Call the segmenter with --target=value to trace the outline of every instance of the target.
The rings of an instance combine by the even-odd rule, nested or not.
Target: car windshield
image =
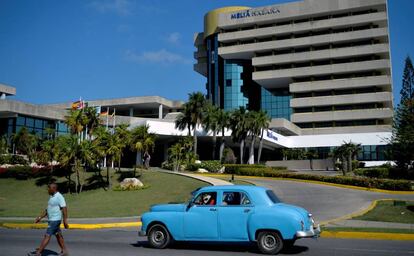
[[[272,190],[267,190],[266,193],[271,201],[276,204],[276,203],[280,203],[281,201],[275,194]]]

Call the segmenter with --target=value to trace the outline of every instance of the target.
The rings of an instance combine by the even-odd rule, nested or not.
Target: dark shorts
[[[48,226],[46,232],[47,235],[51,236],[55,235],[59,233],[61,233],[61,231],[60,226],[61,222],[60,220],[58,221],[48,221]]]

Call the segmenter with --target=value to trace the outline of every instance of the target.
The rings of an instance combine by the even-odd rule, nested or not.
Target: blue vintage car
[[[149,243],[152,247],[161,249],[167,247],[171,241],[198,241],[221,242],[256,242],[261,252],[268,254],[277,254],[283,247],[292,246],[297,239],[304,238],[318,237],[320,230],[319,225],[316,226],[311,214],[304,209],[293,205],[282,203],[272,190],[256,186],[233,186],[211,186],[201,188],[193,192],[193,197],[188,204],[173,204],[155,205],[151,207],[150,211],[142,215],[142,225],[139,236],[148,236]]]

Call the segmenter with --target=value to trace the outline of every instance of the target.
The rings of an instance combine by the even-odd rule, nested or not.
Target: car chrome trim
[[[316,228],[312,226],[311,225],[311,230],[305,231],[297,231],[296,234],[296,238],[315,238],[319,237],[319,236],[321,232],[319,224]]]

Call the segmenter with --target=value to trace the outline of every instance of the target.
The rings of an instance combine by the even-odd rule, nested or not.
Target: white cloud
[[[131,14],[132,7],[132,3],[128,0],[95,0],[97,1],[92,1],[88,6],[102,13],[115,13],[121,16],[127,16]]]
[[[166,38],[166,41],[173,44],[177,44],[179,43],[181,38],[181,34],[177,32],[172,32],[174,33],[170,33]]]
[[[147,62],[151,63],[172,64],[176,63],[183,64],[187,64],[192,63],[192,61],[186,58],[181,55],[168,51],[164,49],[159,49],[161,50],[153,51],[145,51],[139,54],[138,54],[132,50],[127,50],[125,53],[125,59],[128,61],[139,63],[147,63]]]

